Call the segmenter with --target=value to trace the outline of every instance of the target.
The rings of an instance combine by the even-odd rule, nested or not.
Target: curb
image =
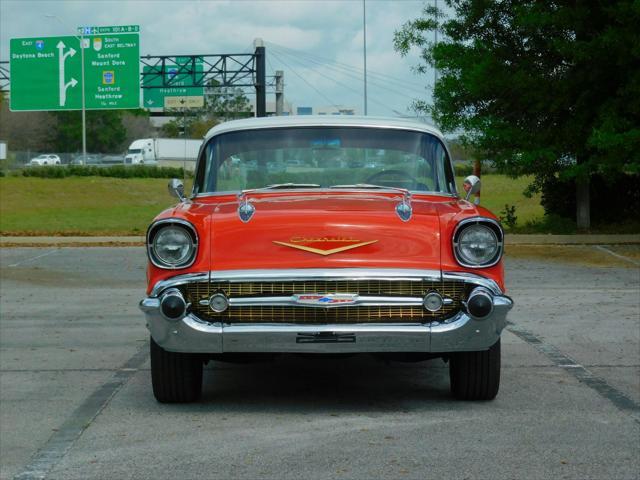
[[[133,246],[145,246],[145,236],[118,236],[110,237],[106,236],[94,237],[71,236],[67,237],[60,236],[56,237],[40,236],[4,236],[0,238],[0,247],[95,247],[102,246],[110,247]]]
[[[81,247],[104,246],[108,247],[127,246],[145,246],[145,236],[116,236],[112,237],[106,236],[95,237],[77,236],[62,237],[26,236],[2,236],[0,240],[0,247],[42,247],[46,246],[57,247]],[[609,245],[640,244],[640,234],[608,235],[595,234],[591,235],[526,235],[506,234],[505,239],[505,245]]]
[[[505,234],[505,245],[610,245],[633,244],[640,244],[640,234],[598,234],[562,235],[540,234]]]

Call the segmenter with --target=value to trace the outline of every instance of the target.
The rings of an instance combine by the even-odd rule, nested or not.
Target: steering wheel
[[[423,185],[419,181],[411,175],[403,171],[391,169],[392,170],[383,170],[372,175],[365,180],[365,183],[393,187],[405,188],[411,190]],[[381,180],[386,176],[399,177],[395,179],[391,178],[386,180]]]

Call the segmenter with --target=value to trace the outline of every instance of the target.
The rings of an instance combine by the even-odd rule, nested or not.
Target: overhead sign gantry
[[[169,97],[182,97],[182,105],[188,105],[188,97],[198,96],[203,89],[218,87],[254,87],[256,92],[256,117],[266,116],[266,83],[265,48],[260,40],[255,40],[255,53],[231,54],[218,54],[145,56],[141,57],[142,71],[142,86],[144,93],[144,107],[151,108],[151,103],[162,108],[166,104]],[[154,89],[164,91],[162,96],[153,92]]]

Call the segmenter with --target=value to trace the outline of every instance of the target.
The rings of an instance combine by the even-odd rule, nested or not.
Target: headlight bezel
[[[463,267],[476,269],[492,267],[499,263],[503,256],[504,242],[504,232],[499,222],[493,219],[485,217],[472,217],[462,220],[457,224],[452,237],[452,247],[455,259]],[[497,249],[495,254],[486,262],[478,264],[470,263],[464,259],[459,250],[459,239],[464,230],[475,225],[480,225],[492,231],[496,237],[497,243]]]
[[[189,222],[182,219],[171,218],[167,219],[162,219],[155,222],[150,225],[147,231],[146,239],[147,255],[150,262],[156,267],[168,270],[177,270],[187,268],[193,265],[197,257],[199,240],[196,228]],[[154,250],[154,241],[160,231],[166,227],[178,227],[184,229],[191,239],[192,250],[186,260],[178,264],[170,264],[161,260]]]

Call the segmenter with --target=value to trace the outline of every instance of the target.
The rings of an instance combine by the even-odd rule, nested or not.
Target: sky
[[[296,106],[312,106],[343,105],[354,108],[362,115],[364,109],[363,54],[363,0],[259,0],[157,1],[137,0],[121,1],[85,0],[62,1],[46,0],[0,0],[0,60],[9,60],[9,42],[10,38],[59,36],[74,34],[77,26],[140,25],[140,55],[169,55],[243,53],[252,52],[254,38],[262,38],[266,45],[267,75],[273,75],[275,70],[284,70],[285,100]],[[393,35],[405,22],[418,17],[424,5],[424,0],[366,0],[368,114],[389,116],[410,115],[412,99],[430,100],[433,73],[418,75],[412,69],[420,61],[418,51],[413,51],[403,58],[393,49]],[[274,88],[269,88],[266,101],[275,101]]]

